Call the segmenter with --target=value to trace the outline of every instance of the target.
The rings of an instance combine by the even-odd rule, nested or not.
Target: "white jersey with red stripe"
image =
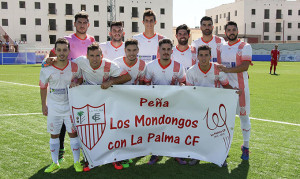
[[[173,47],[172,60],[176,61],[183,65],[186,70],[187,70],[192,66],[196,64],[196,59],[195,57],[192,53],[192,48],[190,45],[187,49],[182,51],[178,49],[177,45],[176,47]]]
[[[211,61],[213,62],[217,62],[218,55],[217,52],[217,48],[221,48],[219,47],[225,42],[224,38],[217,36],[213,36],[213,38],[209,41],[204,41],[202,37],[192,42],[191,47],[192,45],[193,51],[196,53],[193,55],[197,56],[197,50],[199,46],[206,45],[210,47],[211,49],[211,54],[212,58]],[[220,63],[219,61],[218,63]]]
[[[145,61],[147,63],[148,63],[158,58],[159,58],[158,49],[159,45],[158,41],[165,38],[165,37],[156,33],[155,32],[154,36],[149,38],[144,35],[144,33],[139,34],[132,37],[137,40],[138,40],[138,45],[139,49],[138,58]]]
[[[177,85],[180,83],[184,83],[186,80],[186,76],[184,68],[181,64],[175,61],[171,60],[169,64],[167,66],[163,67],[160,62],[160,59],[157,59],[147,64],[145,82],[148,83],[152,82],[153,85]]]
[[[114,62],[118,64],[120,67],[128,72],[132,78],[131,80],[123,84],[126,85],[135,85],[139,84],[139,81],[144,81],[146,68],[146,64],[143,60],[139,60],[137,59],[135,64],[131,66],[128,65],[125,60],[125,57],[120,57],[114,60]]]
[[[73,60],[80,56],[87,55],[87,47],[91,45],[95,41],[94,37],[91,36],[87,34],[85,39],[81,39],[74,33],[69,35],[64,37],[64,38],[68,40],[70,44],[70,52],[68,56],[69,61],[70,60]],[[52,51],[55,55],[55,49],[52,49]]]
[[[125,50],[124,52],[125,47],[125,43],[121,42],[123,43],[121,45],[117,47],[113,45],[111,41],[106,42],[100,43],[100,47],[102,51],[103,57],[104,58],[108,59],[112,61],[117,58],[120,57],[125,56]]]
[[[65,68],[61,69],[53,65],[46,68],[42,68],[40,74],[40,80],[39,84],[41,89],[45,89],[49,86],[47,97],[48,114],[52,116],[65,116],[70,115],[69,101],[68,99],[67,86],[71,84],[72,79],[79,76],[77,76],[78,72],[78,68],[77,64],[68,61],[68,66],[67,64]]]
[[[186,84],[190,86],[194,86],[211,87],[219,88],[222,87],[221,85],[225,86],[229,84],[228,78],[224,72],[220,72],[217,66],[219,64],[210,62],[210,66],[209,70],[205,72],[206,71],[201,70],[199,62],[198,64],[193,66],[187,71],[186,76]]]
[[[77,76],[82,76],[84,81],[82,85],[100,85],[104,82],[109,80],[111,76],[112,77],[116,77],[124,75],[128,73],[126,70],[122,69],[115,63],[107,59],[103,58],[99,67],[100,68],[95,69],[91,68],[89,60],[84,56],[82,56],[78,58],[73,61],[78,64],[79,72],[80,75]]]
[[[221,47],[219,51],[221,55],[219,60],[225,66],[230,68],[235,67],[241,65],[243,61],[247,61],[251,62],[252,60],[252,49],[251,45],[245,42],[241,42],[240,39],[234,44],[230,45],[228,43],[224,43]],[[240,89],[242,93],[239,98],[239,102],[240,110],[239,114],[242,115],[249,115],[250,111],[250,98],[248,80],[248,75],[247,71],[243,71],[245,72],[237,73],[227,73],[228,78],[230,84],[233,88],[236,87]]]

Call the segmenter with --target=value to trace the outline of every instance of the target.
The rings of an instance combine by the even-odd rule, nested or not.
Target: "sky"
[[[194,28],[195,26],[199,26],[201,18],[206,15],[205,14],[205,10],[213,8],[223,4],[226,4],[231,3],[236,1],[234,0],[173,0],[173,26],[175,27],[185,23],[186,24],[191,28]]]

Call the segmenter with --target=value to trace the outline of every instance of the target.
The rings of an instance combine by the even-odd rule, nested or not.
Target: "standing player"
[[[74,25],[76,29],[76,33],[63,37],[67,39],[70,44],[70,52],[67,59],[72,60],[82,55],[86,55],[86,50],[89,45],[90,45],[95,41],[93,37],[87,34],[87,31],[89,27],[89,16],[85,11],[81,11],[75,15],[75,20]],[[64,141],[66,129],[64,123],[63,125],[60,134],[60,143],[59,162],[60,162],[64,160],[64,154],[65,150],[64,147]],[[43,62],[42,67],[50,65],[48,64],[53,64],[54,59],[56,58],[46,58],[48,59]],[[53,49],[50,53],[50,57],[55,57],[56,55],[54,50]]]
[[[239,89],[241,93],[239,97],[239,100],[237,108],[237,114],[239,115],[241,123],[241,128],[244,142],[241,148],[242,150],[242,154],[241,158],[244,160],[249,160],[249,147],[250,133],[251,125],[249,117],[250,111],[250,95],[248,81],[248,75],[247,71],[252,60],[252,49],[250,44],[241,41],[238,37],[238,28],[236,23],[230,20],[225,26],[225,34],[228,38],[228,42],[223,44],[220,49],[218,53],[222,54],[221,55],[221,59],[217,59],[223,63],[219,67],[219,69],[227,74],[229,81],[231,86]]]
[[[122,41],[125,34],[125,32],[123,32],[123,23],[119,21],[120,22],[112,22],[110,26],[110,30],[109,34],[111,39],[111,41],[101,43],[100,45],[101,51],[102,49],[103,58],[110,59],[108,60],[113,60],[117,58],[125,55],[124,50],[124,45],[123,41]]]
[[[172,48],[173,45],[170,39],[163,39],[159,41],[159,47],[160,59],[157,59],[153,61],[148,64],[146,70],[145,83],[148,85],[152,84],[155,85],[184,85],[186,79],[184,67],[179,63],[173,60],[171,60]],[[159,160],[158,156],[152,154],[151,158],[148,163],[150,165],[154,164]],[[175,158],[176,161],[180,164],[185,165],[187,162],[180,158]]]
[[[131,81],[123,84],[134,85],[143,85],[144,83],[145,74],[146,64],[143,60],[139,60],[137,59],[137,55],[139,51],[138,45],[138,41],[135,39],[129,39],[125,41],[125,52],[126,56],[120,57],[114,60],[121,68],[126,70],[130,75],[132,77]]]
[[[178,26],[176,29],[176,37],[178,41],[178,44],[175,48],[174,46],[173,49],[172,59],[180,63],[184,66],[186,70],[188,69],[196,63],[196,59],[192,53],[192,47],[188,45],[188,41],[190,36],[190,30],[186,24],[185,24]],[[193,53],[195,53],[194,51]]]
[[[214,26],[213,25],[213,21],[211,17],[205,16],[201,19],[200,24],[200,28],[202,32],[202,37],[192,42],[191,46],[195,49],[192,50],[196,52],[194,53],[196,56],[197,52],[196,51],[199,46],[204,45],[208,45],[210,48],[211,46],[212,60],[213,62],[217,62],[218,56],[217,52],[217,48],[220,48],[220,46],[224,41],[225,43],[224,38],[213,35],[212,34]],[[218,63],[222,63],[220,62],[218,61]]]
[[[157,58],[159,58],[158,49],[158,44],[159,40],[164,39],[165,37],[156,33],[154,30],[154,26],[156,25],[156,17],[155,13],[151,10],[146,10],[143,15],[143,23],[145,27],[145,32],[142,33],[137,35],[133,36],[134,39],[138,40],[139,45],[139,51],[138,58],[143,60],[147,63],[148,63]]]
[[[280,51],[278,50],[278,46],[276,43],[275,48],[276,49],[271,50],[271,60],[270,73],[271,75],[272,68],[274,64],[274,75],[276,75],[275,71],[276,71],[277,62],[278,62],[280,55]]]
[[[40,89],[42,105],[42,111],[45,116],[47,116],[47,131],[51,134],[50,143],[50,149],[53,162],[50,166],[45,169],[46,173],[52,172],[60,168],[58,160],[60,142],[59,136],[62,125],[64,123],[68,132],[70,138],[70,142],[71,148],[73,152],[74,162],[74,167],[77,173],[83,171],[83,167],[81,165],[79,161],[80,153],[80,144],[77,135],[70,118],[70,112],[67,91],[67,86],[70,85],[74,75],[77,72],[78,68],[76,64],[68,60],[68,56],[70,51],[70,47],[69,42],[65,39],[61,38],[56,41],[55,46],[55,52],[57,55],[57,61],[50,67],[46,68],[42,68],[40,74]],[[49,92],[47,95],[47,89],[49,83]]]

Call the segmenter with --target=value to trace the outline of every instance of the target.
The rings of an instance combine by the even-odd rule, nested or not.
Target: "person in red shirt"
[[[275,49],[271,50],[271,60],[270,73],[271,75],[272,68],[274,64],[274,75],[276,75],[275,71],[276,71],[277,62],[278,62],[280,55],[280,51],[278,49],[278,45],[275,45]]]

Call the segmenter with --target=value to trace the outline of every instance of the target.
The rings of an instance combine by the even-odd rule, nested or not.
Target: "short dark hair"
[[[225,32],[226,30],[229,25],[231,25],[235,26],[238,30],[237,23],[233,21],[231,21],[227,22],[227,24],[225,26]]]
[[[173,45],[173,44],[171,40],[169,39],[161,39],[159,42],[159,46],[160,48],[162,44],[170,44],[172,49]]]
[[[92,51],[100,49],[101,54],[102,52],[102,51],[98,43],[97,42],[93,42],[90,46],[89,45],[87,49],[87,53],[90,51]]]
[[[136,45],[138,48],[138,40],[130,38],[131,39],[127,39],[125,42],[125,48],[129,45]]]
[[[89,21],[88,17],[89,18],[88,12],[87,14],[86,11],[82,11],[78,12],[75,16],[75,23],[78,19],[79,18],[83,18],[87,19],[88,23]]]
[[[205,45],[200,45],[202,46],[199,46],[197,50],[198,50],[198,54],[197,54],[198,56],[200,51],[208,50],[210,55],[211,55],[211,48],[209,46]]]
[[[186,30],[188,34],[190,34],[190,30],[188,26],[185,24],[183,24],[179,26],[176,28],[176,34],[177,34],[179,30]]]
[[[69,41],[64,38],[58,38],[55,43],[55,48],[56,50],[57,44],[65,44],[69,47],[67,48],[70,49],[70,46]]]
[[[123,27],[123,22],[119,21],[115,21],[111,22],[110,26],[110,30],[111,30],[113,26],[119,26]]]
[[[203,21],[211,21],[213,25],[213,21],[211,17],[205,16],[203,17],[202,18],[200,22],[200,26],[201,26]]]
[[[153,10],[149,9],[147,10],[145,10],[143,16],[143,22],[145,20],[145,16],[153,16],[154,17],[154,21],[156,21],[156,16]]]

